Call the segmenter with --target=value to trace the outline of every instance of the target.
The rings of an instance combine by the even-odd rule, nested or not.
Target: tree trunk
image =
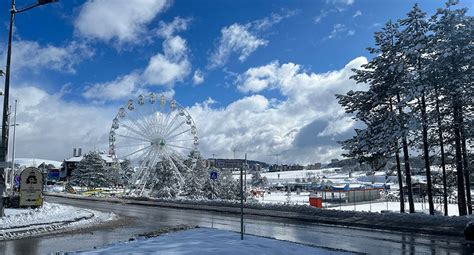
[[[399,188],[400,206],[400,212],[403,213],[405,212],[404,191],[403,193],[403,180],[401,170],[400,160],[398,147],[398,143],[395,145],[397,146],[397,150],[395,154],[397,167],[397,176],[399,184]]]
[[[460,119],[460,126],[459,126],[461,138],[462,154],[463,162],[464,178],[466,190],[466,198],[467,212],[472,215],[472,209],[470,181],[470,173],[468,165],[468,158],[466,144],[466,140],[464,128],[464,121],[462,107],[460,107],[460,113],[459,111]]]
[[[456,102],[456,99],[453,99],[453,111],[454,123],[453,130],[454,128],[455,151],[455,157],[457,176],[458,200],[458,208],[460,217],[467,214],[466,207],[466,202],[464,182],[463,169],[461,146],[460,118],[458,102]]]
[[[441,159],[441,163],[443,179],[443,193],[444,215],[448,217],[448,203],[447,184],[447,180],[445,163],[444,142],[443,134],[441,117],[439,103],[438,91],[435,87],[436,107],[437,122],[438,128],[438,134],[440,146]]]
[[[405,212],[405,204],[404,197],[403,184],[403,180],[402,176],[400,160],[399,151],[399,145],[398,140],[396,143],[395,141],[395,146],[396,150],[395,154],[397,169],[397,177],[399,185],[399,190],[400,208],[400,212],[403,213]],[[390,97],[390,111],[392,112],[393,110],[392,105],[392,100]]]
[[[426,112],[426,102],[424,92],[421,99],[422,103],[421,111],[422,115],[422,133],[424,156],[425,168],[426,172],[427,184],[427,191],[428,195],[429,211],[430,215],[434,215],[434,206],[432,194],[432,186],[431,175],[429,157],[428,131],[428,126]]]
[[[404,156],[405,174],[407,187],[407,191],[409,206],[409,210],[410,214],[415,212],[414,205],[412,190],[411,176],[410,165],[409,160],[408,145],[405,129],[406,129],[404,124],[402,121],[401,128],[403,132],[402,141],[402,147]],[[399,115],[402,116],[403,112],[401,107],[400,105],[400,101],[401,101],[399,93],[397,93],[397,101],[399,105],[398,104]]]

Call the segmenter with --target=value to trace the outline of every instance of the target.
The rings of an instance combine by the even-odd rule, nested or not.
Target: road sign
[[[216,180],[218,177],[218,173],[216,171],[212,171],[210,174],[210,179],[212,180]]]
[[[29,167],[22,171],[20,177],[21,175],[20,186],[20,207],[35,206],[43,206],[43,175],[39,169],[33,167]]]

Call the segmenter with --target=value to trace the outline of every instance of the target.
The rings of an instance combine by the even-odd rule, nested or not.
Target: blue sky
[[[402,18],[415,1],[380,1],[342,0],[310,1],[233,1],[97,0],[93,1],[63,0],[58,3],[37,8],[17,15],[15,25],[12,76],[12,95],[20,100],[18,116],[19,121],[17,155],[21,157],[36,157],[60,160],[69,156],[73,146],[88,149],[105,149],[107,145],[107,132],[117,109],[129,99],[148,92],[164,93],[188,108],[197,124],[201,139],[201,149],[204,156],[215,154],[221,157],[231,157],[231,147],[249,153],[250,157],[270,162],[274,160],[268,154],[281,153],[282,162],[294,163],[324,162],[340,155],[340,150],[336,141],[350,135],[355,124],[338,107],[333,94],[364,87],[349,80],[350,68],[358,67],[371,57],[365,48],[373,45],[373,34],[388,20]],[[4,61],[8,28],[8,0],[0,3],[0,40],[2,61]],[[440,1],[416,1],[430,16],[444,4]],[[459,7],[469,7],[472,16],[472,1],[461,1]],[[28,4],[28,0],[17,0],[17,9]]]

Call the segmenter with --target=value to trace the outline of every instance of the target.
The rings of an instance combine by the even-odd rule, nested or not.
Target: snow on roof
[[[103,154],[105,153],[101,153],[99,154],[106,163],[113,163],[113,160],[111,156],[109,155]],[[83,158],[83,156],[80,156],[76,157],[72,157],[68,159],[64,160],[67,162],[80,162]]]

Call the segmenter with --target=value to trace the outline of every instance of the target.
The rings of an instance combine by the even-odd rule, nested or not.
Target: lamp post
[[[10,20],[7,53],[7,59],[5,73],[5,79],[4,98],[3,107],[2,130],[2,138],[0,148],[0,168],[0,217],[4,216],[3,198],[3,194],[6,186],[5,183],[5,177],[4,175],[6,164],[8,148],[8,129],[9,125],[8,120],[9,96],[10,84],[10,74],[12,42],[13,27],[15,15],[18,13],[24,12],[39,6],[51,3],[57,2],[57,0],[37,0],[36,3],[24,8],[16,10],[15,5],[15,0],[11,0]]]

